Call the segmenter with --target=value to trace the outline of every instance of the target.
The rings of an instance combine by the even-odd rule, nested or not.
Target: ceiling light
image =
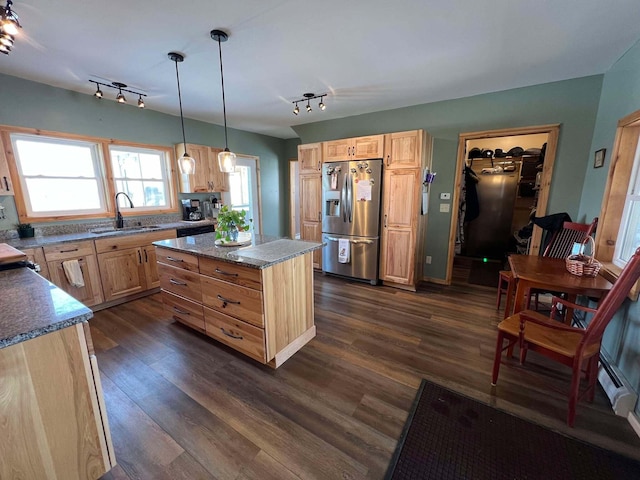
[[[0,31],[8,35],[14,36],[19,33],[19,28],[22,28],[19,22],[18,15],[11,10],[12,0],[7,0],[5,6],[0,8]]]
[[[323,97],[328,95],[326,93],[324,94],[317,95],[313,93],[304,93],[302,99],[291,101],[296,105],[292,112],[296,115],[298,115],[300,110],[297,103],[307,101],[306,110],[307,112],[311,112],[312,108],[310,104],[310,100],[316,99],[320,99],[318,106],[321,110],[325,110],[326,106],[323,102]]]
[[[0,53],[3,53],[8,55],[11,50],[11,47],[8,46],[3,44],[0,44]]]
[[[110,84],[100,82],[93,80],[89,80],[90,83],[96,84],[96,90],[93,96],[101,100],[104,96],[100,86],[102,86],[118,90],[118,94],[116,96],[116,100],[119,103],[126,103],[126,98],[122,92],[125,91],[139,96],[138,107],[144,108],[144,102],[142,97],[146,97],[146,94],[126,88],[127,86],[126,84],[119,82],[113,82]]]
[[[13,36],[6,34],[2,33],[4,34],[0,34],[0,43],[9,47],[13,46],[14,40]]]
[[[183,139],[184,153],[182,157],[178,160],[178,164],[181,174],[195,174],[196,164],[195,159],[189,156],[187,152],[186,139],[185,135],[183,111],[182,108],[180,83],[178,65],[178,63],[184,61],[184,55],[174,52],[170,52],[168,56],[175,64],[179,103],[182,132]]]
[[[220,30],[212,30],[210,33],[212,39],[218,42],[221,78],[222,95],[223,105],[224,130],[225,134],[225,149],[218,154],[218,161],[221,172],[230,173],[235,171],[236,161],[236,154],[230,151],[228,147],[227,122],[226,117],[226,107],[224,85],[223,67],[222,60],[221,42],[226,42],[228,39],[228,35],[224,32]]]

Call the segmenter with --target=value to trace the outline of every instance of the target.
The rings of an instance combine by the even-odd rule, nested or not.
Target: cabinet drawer
[[[240,319],[258,327],[264,327],[264,322],[262,292],[260,291],[204,276],[201,276],[202,294],[202,303],[220,312]]]
[[[200,273],[212,277],[246,287],[261,290],[261,270],[242,266],[209,258],[200,258]]]
[[[176,238],[176,230],[160,230],[151,232],[139,234],[118,236],[99,239],[95,240],[95,245],[97,253],[102,253],[110,251],[133,248],[148,245],[156,241],[172,238]]]
[[[43,248],[46,261],[48,262],[73,258],[94,254],[93,241],[83,241],[79,242],[73,242],[55,245],[45,246]]]
[[[168,265],[195,272],[199,272],[199,260],[197,256],[160,247],[156,247],[157,262]]]
[[[200,280],[200,276],[196,273],[158,263],[161,288],[164,290],[198,302],[202,301]]]
[[[199,330],[203,332],[205,331],[205,325],[202,305],[201,305],[163,290],[162,295],[163,302],[165,306],[165,310],[175,319]]]
[[[205,325],[206,333],[213,338],[245,354],[250,357],[263,363],[266,363],[265,332],[261,329],[211,309],[204,307]]]

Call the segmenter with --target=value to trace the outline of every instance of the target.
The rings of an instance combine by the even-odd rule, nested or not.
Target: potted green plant
[[[216,238],[220,243],[237,242],[238,240],[238,233],[241,231],[248,231],[250,227],[250,223],[252,219],[246,219],[247,212],[244,210],[232,210],[226,205],[224,205],[220,208],[217,219]]]
[[[34,237],[34,229],[31,225],[30,223],[21,223],[16,225],[19,238],[29,238]]]

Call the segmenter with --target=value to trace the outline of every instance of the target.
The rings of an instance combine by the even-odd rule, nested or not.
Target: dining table
[[[526,309],[527,297],[532,289],[536,289],[550,292],[565,293],[569,302],[575,303],[576,297],[580,295],[601,299],[609,292],[613,284],[599,274],[593,277],[575,275],[569,272],[566,267],[566,260],[534,255],[519,255],[513,254],[508,257],[513,277],[516,282],[516,292],[513,312],[516,313]],[[567,309],[564,323],[571,324],[574,309]],[[505,318],[509,313],[505,309]]]

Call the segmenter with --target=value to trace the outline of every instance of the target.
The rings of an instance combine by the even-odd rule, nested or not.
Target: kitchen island
[[[92,345],[87,320],[93,316],[92,311],[27,267],[0,271],[0,291],[2,295],[2,312],[0,316],[0,459],[0,478],[20,478],[97,479],[114,466],[115,462],[97,364]]]
[[[277,368],[315,336],[312,252],[321,248],[323,244],[253,234],[248,244],[233,247],[216,245],[215,233],[196,236],[157,241],[155,245],[163,302],[168,313],[175,319],[219,341],[264,364]]]

